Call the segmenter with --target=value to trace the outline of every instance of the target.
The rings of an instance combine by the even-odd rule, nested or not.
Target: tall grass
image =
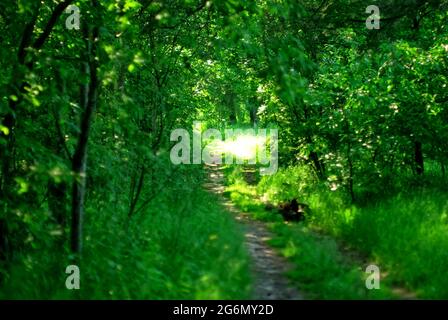
[[[395,192],[384,190],[380,197],[363,199],[359,204],[351,204],[346,190],[331,183],[317,183],[307,167],[290,167],[281,170],[274,176],[263,177],[251,191],[257,197],[273,203],[295,198],[310,205],[312,212],[306,219],[306,225],[311,228],[321,230],[351,246],[377,264],[391,282],[411,289],[421,298],[448,298],[448,278],[445,274],[448,270],[448,198],[442,188],[443,184],[435,172],[429,171],[426,177],[417,181],[413,178],[403,178],[396,183],[401,187]],[[229,182],[238,190],[244,190],[244,182],[232,176]],[[290,238],[301,238],[300,232]],[[244,204],[234,193],[233,198]],[[297,243],[299,250],[303,244]],[[246,198],[246,207],[250,200]]]
[[[250,287],[248,259],[243,244],[243,236],[230,215],[224,210],[215,197],[202,190],[202,180],[194,177],[202,175],[195,169],[188,169],[196,172],[182,172],[176,176],[177,180],[185,182],[172,185],[168,191],[161,191],[148,208],[132,218],[131,222],[126,226],[127,212],[114,202],[102,201],[93,197],[88,203],[96,205],[87,207],[86,215],[83,259],[79,262],[80,272],[80,290],[67,290],[65,286],[65,267],[70,264],[70,256],[65,247],[46,237],[41,237],[48,231],[43,225],[34,241],[36,249],[17,254],[8,269],[4,271],[4,280],[0,287],[0,299],[69,299],[73,298],[90,299],[241,299],[248,298]]]
[[[361,250],[377,258],[380,264],[384,265],[394,278],[416,291],[423,298],[448,298],[448,278],[446,274],[448,267],[448,222],[447,218],[448,202],[444,192],[415,192],[407,194],[400,194],[377,204],[360,209],[353,208],[350,213],[348,221],[341,221],[333,227],[334,231],[339,229],[341,236]]]

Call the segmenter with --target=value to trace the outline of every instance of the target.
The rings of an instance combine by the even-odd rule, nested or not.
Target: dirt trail
[[[271,247],[266,244],[266,241],[270,239],[271,235],[263,223],[249,219],[248,217],[239,210],[227,199],[223,195],[224,188],[223,183],[224,176],[219,166],[208,166],[209,178],[205,186],[206,189],[218,195],[223,204],[228,210],[234,214],[235,219],[243,226],[246,240],[246,245],[252,260],[252,271],[254,282],[252,298],[259,300],[300,300],[304,297],[294,288],[290,284],[284,273],[292,267],[287,261],[276,253]]]

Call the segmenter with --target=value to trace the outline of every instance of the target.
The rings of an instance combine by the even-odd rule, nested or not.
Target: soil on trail
[[[223,182],[224,176],[219,166],[208,166],[208,180],[205,186],[206,189],[218,195],[223,204],[241,225],[244,231],[246,241],[246,245],[252,261],[252,272],[254,283],[252,298],[258,300],[300,300],[304,297],[295,288],[291,286],[284,273],[293,267],[284,259],[280,256],[265,242],[271,238],[271,235],[263,223],[252,220],[235,207],[230,201],[223,196],[224,189]]]

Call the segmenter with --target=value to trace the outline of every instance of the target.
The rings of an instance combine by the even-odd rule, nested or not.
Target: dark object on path
[[[256,170],[258,169],[254,166],[245,165],[242,171],[242,174],[245,182],[249,185],[256,185],[259,179],[258,180]]]
[[[285,221],[300,221],[304,219],[306,214],[310,213],[310,207],[306,204],[297,202],[297,199],[292,199],[292,200],[285,202],[280,203],[276,209],[272,204],[266,204],[266,209],[270,210],[277,209],[278,211],[283,217]]]

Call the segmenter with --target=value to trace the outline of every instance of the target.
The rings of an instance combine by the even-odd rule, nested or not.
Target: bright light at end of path
[[[265,138],[246,135],[241,135],[243,136],[238,136],[235,140],[231,140],[222,142],[222,148],[224,152],[232,154],[241,159],[248,159],[255,158],[257,149],[261,147],[265,144],[266,140]]]

